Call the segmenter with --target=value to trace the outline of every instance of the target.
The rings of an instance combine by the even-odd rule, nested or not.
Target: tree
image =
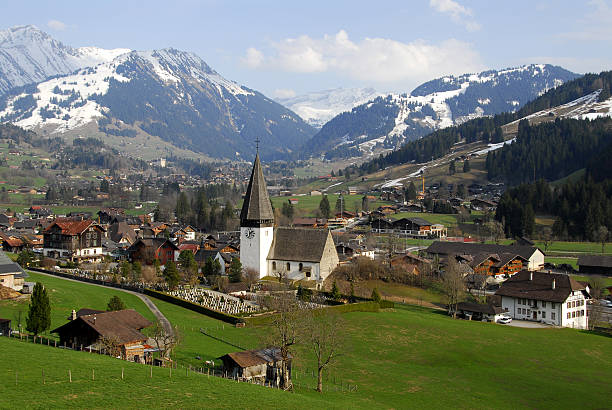
[[[545,252],[547,252],[549,247],[552,243],[553,239],[552,230],[550,227],[547,226],[542,229],[542,232],[541,237],[544,244]]]
[[[450,161],[449,168],[449,175],[454,175],[456,172],[456,168],[455,161],[454,159]]]
[[[35,335],[42,333],[50,328],[51,322],[51,310],[49,298],[47,292],[42,283],[37,282],[34,287],[28,313],[26,319],[26,330],[33,333]]]
[[[605,286],[603,278],[599,276],[594,276],[589,279],[589,293],[592,298],[592,302],[588,314],[588,323],[589,329],[593,330],[598,324],[602,318],[603,308],[598,300],[602,297]]]
[[[233,283],[237,283],[241,281],[242,277],[242,265],[240,259],[236,257],[234,257],[231,261],[229,271],[229,281]]]
[[[597,242],[600,242],[602,247],[601,249],[601,253],[604,254],[605,249],[605,245],[607,241],[608,235],[608,230],[606,226],[600,225],[597,229],[594,234],[594,238],[595,238]]]
[[[100,191],[105,193],[109,193],[110,191],[110,186],[108,180],[104,179],[103,179],[100,184]]]
[[[409,201],[415,201],[417,197],[417,194],[415,185],[413,181],[411,181],[407,189],[406,194],[406,200]]]
[[[191,283],[196,276],[197,272],[197,263],[194,256],[193,252],[188,250],[183,250],[179,255],[179,265],[183,274],[187,280]]]
[[[170,289],[172,290],[176,289],[179,283],[180,279],[179,273],[175,263],[172,261],[168,261],[165,265],[164,274],[164,278]]]
[[[329,218],[330,214],[330,206],[329,201],[327,195],[324,195],[320,202],[319,207],[319,209],[323,218]]]
[[[323,392],[323,373],[325,369],[333,364],[340,354],[343,344],[343,334],[342,330],[344,326],[338,313],[324,309],[314,309],[308,312],[308,316],[306,320],[306,341],[311,347],[316,360],[317,372],[317,392]]]
[[[267,308],[272,311],[276,312],[271,318],[271,325],[269,329],[263,336],[265,345],[269,347],[275,347],[279,349],[281,358],[280,371],[280,381],[279,388],[289,391],[292,387],[288,366],[289,357],[293,356],[293,352],[301,337],[304,334],[303,329],[304,324],[303,311],[298,304],[297,299],[291,294],[283,292],[277,296],[268,298],[265,303]]]
[[[341,296],[339,289],[335,280],[334,280],[331,291],[331,296],[334,301],[340,300]]]
[[[109,301],[107,305],[107,311],[117,311],[126,309],[126,305],[124,303],[119,297],[115,295]]]
[[[160,321],[156,321],[153,326],[145,330],[146,335],[150,337],[154,342],[159,351],[162,358],[170,358],[173,351],[180,343],[181,337],[178,327],[174,327],[166,328]]]
[[[214,275],[214,271],[213,260],[212,256],[209,256],[206,260],[203,268],[202,271],[205,277],[210,277]]]
[[[371,295],[371,299],[376,302],[379,303],[382,301],[381,296],[377,288],[374,288]]]
[[[139,281],[142,277],[142,266],[140,262],[139,261],[135,261],[132,265],[132,269],[131,276],[133,281]]]
[[[465,159],[463,165],[463,172],[465,173],[470,172],[471,169],[470,164],[468,159]]]
[[[291,203],[287,202],[283,202],[281,210],[282,215],[286,216],[291,222],[292,220],[295,212],[294,207]]]
[[[28,267],[34,263],[36,259],[36,255],[35,254],[32,250],[27,249],[22,251],[18,254],[17,261],[18,264],[23,267]]]
[[[191,207],[189,201],[185,192],[181,192],[178,197],[175,210],[177,219],[182,223],[186,223],[191,213]]]
[[[366,194],[362,198],[362,208],[365,212],[369,211],[369,200]]]
[[[452,312],[454,319],[456,316],[457,306],[459,302],[463,297],[463,294],[465,290],[465,283],[457,262],[450,256],[444,270],[442,280],[442,285],[443,291],[446,297],[449,313]]]
[[[248,286],[249,290],[252,291],[253,289],[252,290],[253,285],[259,281],[259,273],[257,270],[250,268],[246,268],[245,270],[244,268],[244,273],[243,277],[245,282]]]
[[[132,265],[127,261],[123,261],[120,266],[120,268],[121,276],[127,279],[131,277],[132,271]]]

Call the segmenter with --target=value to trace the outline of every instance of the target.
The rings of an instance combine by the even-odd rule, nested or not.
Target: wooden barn
[[[281,353],[279,348],[265,348],[267,349],[245,351],[232,353],[227,354],[219,358],[223,363],[223,371],[225,376],[231,378],[246,381],[252,381],[270,383],[277,385],[280,383],[281,375],[282,360]],[[287,366],[289,373],[289,379],[291,379],[291,358]]]

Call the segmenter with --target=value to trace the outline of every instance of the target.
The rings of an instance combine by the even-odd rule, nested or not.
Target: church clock
[[[255,233],[254,229],[250,228],[248,228],[245,233],[245,237],[248,239],[250,239],[254,238],[255,234]]]

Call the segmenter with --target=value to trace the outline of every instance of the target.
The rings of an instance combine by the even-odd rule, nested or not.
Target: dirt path
[[[77,279],[73,279],[46,273],[38,271],[33,271],[34,273],[48,276],[64,280],[82,283],[94,286],[97,286],[120,291],[132,294],[136,296],[144,302],[145,304],[160,322],[167,333],[174,334],[174,332],[171,324],[169,321],[151,300],[148,296],[137,292],[119,288],[81,281]]]

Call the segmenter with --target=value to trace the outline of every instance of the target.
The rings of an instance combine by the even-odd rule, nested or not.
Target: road
[[[89,285],[102,287],[106,288],[120,291],[132,294],[136,296],[144,302],[145,304],[160,322],[167,333],[173,335],[174,331],[170,322],[157,307],[151,300],[148,296],[140,293],[124,289],[81,281],[76,279],[67,278],[46,273],[38,271],[35,271],[35,273],[74,282],[84,283]]]

